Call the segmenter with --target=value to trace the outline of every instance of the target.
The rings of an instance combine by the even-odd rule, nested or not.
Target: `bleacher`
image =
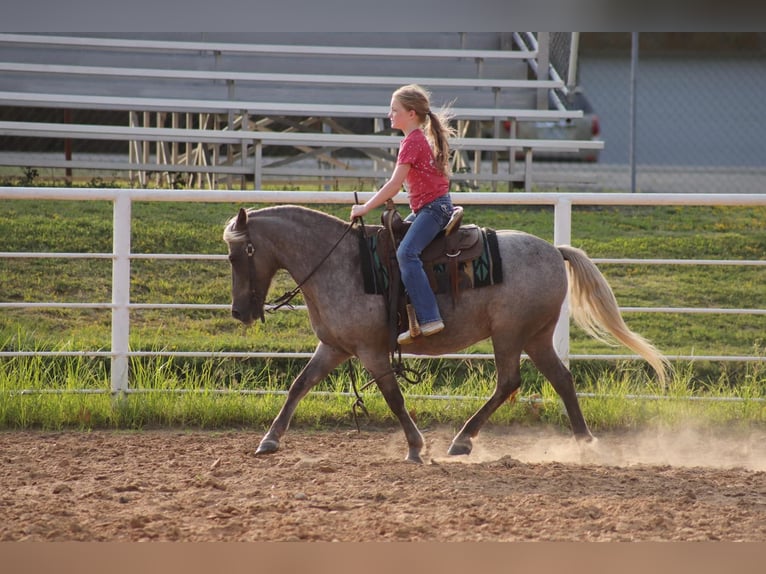
[[[562,80],[527,77],[539,63],[539,51],[519,47],[509,33],[375,34],[333,36],[328,34],[257,34],[245,35],[199,35],[67,36],[0,34],[0,150],[7,152],[20,141],[59,142],[77,140],[118,144],[119,154],[93,154],[87,157],[26,153],[20,165],[20,153],[0,153],[0,165],[87,170],[127,171],[144,186],[149,173],[162,174],[169,183],[174,174],[189,174],[189,184],[215,187],[222,176],[229,185],[234,177],[252,179],[257,189],[266,181],[352,177],[379,180],[390,174],[399,138],[391,133],[385,120],[392,91],[402,84],[416,82],[431,89],[435,106],[452,103],[458,130],[453,180],[521,183],[531,189],[535,149],[601,149],[603,142],[527,140],[498,136],[501,121],[564,120],[580,116],[578,111],[547,108],[550,91],[564,88]],[[51,120],[45,110],[79,110],[76,121]],[[482,169],[482,157],[493,157],[492,169]],[[503,170],[497,158],[508,157]],[[520,149],[525,161],[514,161]]]

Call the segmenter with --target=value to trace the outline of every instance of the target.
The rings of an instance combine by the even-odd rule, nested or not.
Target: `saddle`
[[[389,338],[389,347],[392,352],[397,348],[397,333],[412,327],[417,332],[417,323],[413,311],[407,304],[405,291],[401,279],[396,252],[411,223],[404,221],[390,199],[381,217],[382,229],[378,232],[377,241],[378,256],[388,275],[388,288],[385,294],[388,314]],[[450,289],[453,305],[457,302],[460,290],[460,264],[480,257],[484,248],[481,230],[477,225],[462,225],[463,207],[455,207],[450,220],[446,226],[424,250],[421,255],[432,289],[437,292],[436,278],[433,272],[434,266],[442,264],[448,268]]]

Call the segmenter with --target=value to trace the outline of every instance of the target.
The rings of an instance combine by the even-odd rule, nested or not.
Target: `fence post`
[[[112,394],[128,390],[128,364],[129,338],[130,269],[131,235],[131,198],[129,194],[118,192],[115,198],[113,206],[113,253],[112,276],[112,325],[111,348],[111,388]]]
[[[253,139],[254,149],[253,169],[254,171],[254,190],[261,190],[262,186],[262,162],[263,144],[261,140]]]
[[[559,195],[554,207],[554,245],[569,245],[571,242],[571,224],[572,204],[571,199]],[[559,356],[566,366],[569,367],[569,340],[570,332],[569,309],[569,300],[567,295],[562,305],[561,313],[554,334],[554,345]]]
[[[569,57],[567,69],[566,87],[571,92],[575,90],[578,84],[578,74],[579,48],[579,32],[572,32],[570,35],[570,44]]]
[[[537,53],[537,63],[538,67],[537,72],[537,80],[548,80],[550,77],[549,65],[550,66],[550,32],[537,32]],[[540,110],[547,110],[549,106],[549,90],[546,88],[538,88],[536,91],[536,108]]]
[[[631,32],[631,57],[630,80],[630,130],[629,153],[630,175],[630,192],[636,193],[636,154],[637,132],[637,104],[636,81],[638,62],[639,40],[639,32]]]

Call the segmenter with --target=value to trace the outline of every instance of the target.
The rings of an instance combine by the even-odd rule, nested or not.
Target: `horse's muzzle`
[[[244,311],[240,310],[238,307],[233,305],[231,309],[231,314],[233,318],[243,323],[244,325],[249,326],[253,323],[255,319],[259,319],[263,322],[265,322],[265,317],[263,311],[254,315],[250,310]]]
[[[252,319],[247,318],[247,320],[237,307],[232,306],[231,310],[231,314],[233,318],[247,325],[247,324],[252,323]]]

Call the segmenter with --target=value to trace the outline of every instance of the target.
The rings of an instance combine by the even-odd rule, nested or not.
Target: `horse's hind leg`
[[[281,438],[288,428],[291,419],[299,402],[314,386],[334,369],[349,357],[349,355],[320,342],[312,357],[290,387],[286,401],[267,433],[262,439],[256,451],[256,455],[268,454],[278,451]]]
[[[548,333],[538,337],[530,344],[526,346],[525,351],[538,369],[550,382],[562,400],[566,409],[574,435],[579,440],[592,441],[593,437],[583,416],[576,393],[572,375],[557,355],[552,343],[552,333]]]
[[[448,451],[448,455],[465,455],[470,454],[472,447],[472,441],[489,418],[512,394],[521,384],[520,369],[520,352],[513,349],[513,346],[493,338],[493,344],[495,351],[497,378],[496,388],[493,394],[488,400],[466,423],[453,440]]]

